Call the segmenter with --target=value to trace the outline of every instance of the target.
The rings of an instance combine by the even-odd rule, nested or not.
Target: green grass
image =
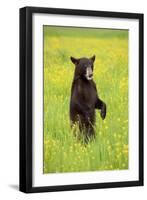
[[[124,30],[91,29],[55,27],[44,26],[44,173],[65,172],[94,171],[101,170],[128,169],[128,31]],[[100,98],[107,104],[107,115],[104,121],[100,118],[100,114],[98,110],[96,110],[96,140],[88,144],[86,147],[76,140],[73,135],[70,127],[69,114],[69,109],[70,93],[74,70],[74,67],[70,60],[70,56],[77,57],[90,57],[95,54],[96,58],[94,72],[94,80],[96,83]]]

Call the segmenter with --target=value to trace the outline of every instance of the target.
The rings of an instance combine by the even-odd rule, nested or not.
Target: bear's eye
[[[90,66],[90,64],[84,64],[84,68],[85,66],[86,68]]]
[[[92,67],[92,64],[90,63],[88,64],[84,64],[84,66],[85,68],[90,67]]]

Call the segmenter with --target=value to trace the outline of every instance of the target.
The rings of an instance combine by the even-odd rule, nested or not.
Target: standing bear
[[[73,124],[78,124],[80,135],[83,135],[84,140],[85,144],[92,140],[95,136],[94,126],[95,124],[95,109],[100,109],[100,114],[102,119],[105,119],[106,115],[106,104],[99,98],[95,83],[93,80],[93,72],[94,66],[95,56],[94,56],[90,58],[81,58],[77,59],[71,56],[71,60],[74,65],[75,65],[75,69],[74,76],[71,89],[70,110],[70,116],[71,126],[75,125]]]

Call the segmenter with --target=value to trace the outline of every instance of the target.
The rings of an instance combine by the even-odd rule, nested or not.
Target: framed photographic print
[[[77,10],[50,8],[26,7],[20,9],[20,191],[29,193],[34,192],[45,192],[69,190],[76,190],[119,187],[130,186],[139,186],[143,185],[143,14],[135,13],[126,13],[84,10]]]

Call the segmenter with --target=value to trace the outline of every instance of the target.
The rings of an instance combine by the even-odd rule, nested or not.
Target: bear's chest
[[[91,105],[95,104],[96,98],[97,97],[97,93],[95,87],[94,88],[93,84],[89,83],[82,83],[78,85],[78,94],[84,103]]]

